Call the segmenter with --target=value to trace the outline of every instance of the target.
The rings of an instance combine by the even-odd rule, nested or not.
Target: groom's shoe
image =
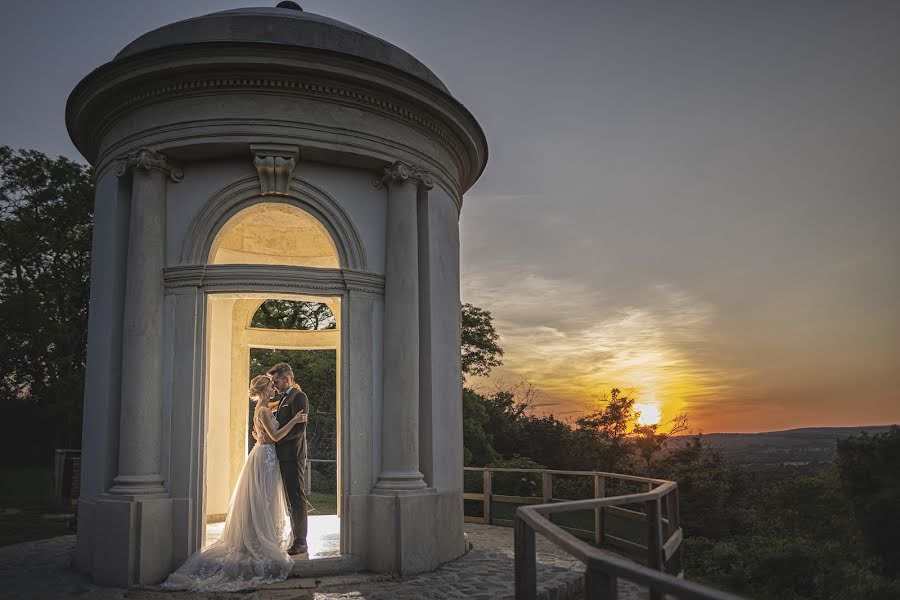
[[[297,555],[304,554],[308,552],[308,546],[300,541],[296,541],[286,552],[290,555]]]

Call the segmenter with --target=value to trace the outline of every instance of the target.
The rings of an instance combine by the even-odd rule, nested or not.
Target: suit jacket
[[[276,446],[276,454],[279,460],[284,462],[297,461],[305,461],[307,457],[307,448],[306,435],[307,423],[296,423],[288,434],[279,441]],[[295,388],[291,388],[281,401],[275,414],[276,418],[280,425],[289,421],[296,414],[302,410],[309,414],[309,401],[305,393]]]

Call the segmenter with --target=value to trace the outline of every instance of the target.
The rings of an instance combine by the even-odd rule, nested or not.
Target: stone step
[[[362,563],[359,558],[351,555],[343,555],[339,556],[312,559],[304,558],[294,558],[294,565],[290,577],[299,578],[305,578],[322,577],[355,573],[362,569]]]

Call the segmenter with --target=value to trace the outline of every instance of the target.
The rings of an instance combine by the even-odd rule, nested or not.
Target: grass
[[[0,477],[4,484],[0,489],[0,547],[23,542],[71,534],[69,523],[74,513],[74,507],[60,507],[53,501],[53,479],[51,467],[15,466],[1,466]]]
[[[310,511],[310,514],[315,515],[332,515],[336,514],[336,495],[332,493],[331,494],[312,491],[308,499],[308,501],[316,508],[315,512]]]

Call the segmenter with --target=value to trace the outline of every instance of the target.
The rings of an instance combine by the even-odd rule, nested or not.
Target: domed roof
[[[303,11],[293,3],[283,2],[276,8],[245,8],[222,11],[173,23],[149,32],[136,39],[117,54],[114,61],[161,48],[204,43],[255,43],[291,46],[349,55],[379,63],[400,70],[421,80],[448,94],[448,89],[433,72],[407,52],[383,40],[340,21]]]

